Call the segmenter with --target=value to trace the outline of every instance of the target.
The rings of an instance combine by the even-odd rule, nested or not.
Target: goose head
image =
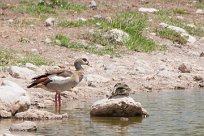
[[[131,90],[127,84],[123,83],[117,83],[116,85],[115,83],[114,89],[114,93],[118,94],[129,93]]]
[[[74,65],[76,69],[77,70],[78,70],[82,69],[82,65],[86,65],[90,66],[89,63],[89,61],[85,58],[78,58],[80,59],[76,59],[74,62]]]

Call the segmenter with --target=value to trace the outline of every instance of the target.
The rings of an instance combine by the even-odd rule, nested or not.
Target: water
[[[90,106],[93,102],[86,102],[78,103],[72,102],[65,106],[68,108],[64,108],[62,112],[67,112],[71,116],[69,120],[47,121],[38,121],[38,131],[35,133],[12,133],[19,135],[34,135],[55,136],[59,135],[76,136],[105,136],[103,135],[117,136],[179,136],[183,135],[188,136],[204,136],[204,90],[198,89],[193,90],[188,90],[166,91],[147,93],[139,93],[132,96],[135,100],[141,102],[144,108],[149,112],[150,116],[144,119],[140,118],[130,118],[129,121],[121,121],[120,118],[90,118],[89,114],[89,110]],[[0,120],[0,134],[7,132],[10,125],[15,121],[15,123],[20,121],[7,119],[5,120]],[[54,109],[53,108],[47,109],[51,111]]]

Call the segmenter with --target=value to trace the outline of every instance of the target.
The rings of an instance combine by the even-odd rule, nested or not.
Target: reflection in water
[[[144,108],[149,112],[150,116],[144,119],[140,118],[131,118],[127,121],[123,121],[119,118],[115,117],[114,118],[96,117],[90,117],[90,106],[95,100],[81,102],[73,102],[68,103],[62,107],[61,113],[68,113],[70,116],[70,118],[66,120],[38,121],[35,122],[38,123],[38,131],[35,133],[27,133],[23,132],[19,133],[12,133],[14,134],[26,136],[29,135],[58,136],[63,135],[67,136],[71,135],[76,136],[102,136],[106,135],[115,136],[136,136],[134,135],[145,136],[150,135],[156,136],[160,135],[165,136],[179,135],[192,136],[192,135],[201,136],[204,134],[204,94],[204,90],[200,90],[196,89],[198,90],[188,91],[189,90],[166,91],[147,93],[139,93],[132,96],[135,100],[141,102]],[[0,121],[0,135],[5,132],[9,132],[9,127],[13,122],[18,123],[23,121],[15,120],[5,119]],[[53,107],[49,107],[47,110],[54,112]]]

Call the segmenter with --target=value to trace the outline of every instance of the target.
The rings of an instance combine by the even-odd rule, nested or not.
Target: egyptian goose
[[[115,84],[114,88],[111,94],[108,98],[109,99],[110,99],[116,96],[129,96],[129,94],[131,90],[127,84],[123,83],[118,83],[116,84]]]
[[[88,65],[89,67],[89,63],[86,58],[80,58],[76,60],[75,59],[74,65],[76,70],[73,72],[66,70],[62,69],[64,70],[51,71],[39,76],[32,78],[33,81],[32,82],[27,88],[36,87],[44,88],[45,89],[52,92],[56,92],[55,99],[55,107],[57,107],[57,103],[58,103],[60,108],[61,106],[61,98],[60,93],[64,91],[67,91],[74,87],[78,85],[83,78],[84,72],[82,65]]]

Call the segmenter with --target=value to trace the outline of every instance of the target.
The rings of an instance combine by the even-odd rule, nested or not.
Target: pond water
[[[129,118],[129,121],[121,121],[120,118],[106,118],[102,117],[98,118],[91,118],[89,114],[90,105],[96,100],[91,100],[91,102],[83,102],[79,103],[73,102],[68,104],[63,108],[62,113],[67,112],[70,116],[69,120],[47,121],[37,121],[39,127],[37,133],[28,133],[24,132],[18,133],[11,133],[18,135],[30,135],[53,136],[63,135],[72,136],[102,136],[106,135],[115,136],[156,136],[176,136],[180,135],[191,136],[204,136],[204,90],[198,89],[192,90],[176,90],[166,91],[147,93],[138,93],[131,96],[137,101],[141,102],[144,108],[149,112],[150,116],[147,118]],[[9,132],[9,127],[13,122],[18,123],[23,122],[18,120],[5,119],[0,121],[0,134]],[[53,106],[47,110],[53,111]]]

